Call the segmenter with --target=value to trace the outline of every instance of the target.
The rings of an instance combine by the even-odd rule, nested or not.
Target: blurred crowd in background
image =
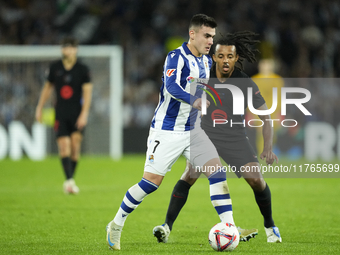
[[[257,58],[273,58],[276,64],[276,73],[283,77],[295,78],[332,77],[340,77],[340,0],[279,0],[275,1],[265,0],[234,1],[220,0],[106,0],[58,0],[54,1],[36,0],[0,0],[0,45],[57,45],[62,37],[71,35],[79,39],[81,45],[121,45],[124,50],[124,100],[125,126],[148,126],[158,100],[158,92],[161,85],[162,68],[167,52],[179,46],[188,39],[188,25],[191,17],[197,13],[204,13],[215,18],[218,24],[217,34],[245,30],[257,32],[261,42],[258,46],[260,53]],[[251,76],[258,72],[257,64],[244,64],[245,71]],[[339,95],[339,88],[333,86],[331,91],[325,91],[326,95]]]

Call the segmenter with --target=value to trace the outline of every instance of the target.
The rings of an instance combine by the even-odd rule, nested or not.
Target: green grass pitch
[[[143,172],[145,155],[128,155],[118,162],[113,161],[106,157],[83,157],[79,163],[76,178],[80,191],[78,195],[65,195],[62,191],[63,176],[60,163],[57,157],[51,157],[41,162],[33,162],[27,159],[16,162],[7,159],[0,162],[0,254],[109,254],[113,252],[108,249],[105,238],[106,234],[105,227],[113,218],[127,189],[139,181]],[[256,205],[252,191],[243,179],[232,178],[228,180],[233,204],[235,223],[244,228],[259,228],[259,235],[246,243],[241,242],[233,254],[339,254],[340,240],[340,190],[339,179],[296,179],[292,178],[280,179],[266,179],[271,189],[274,221],[280,229],[283,240],[281,244],[267,244],[261,215]],[[152,234],[153,226],[163,223],[167,207],[173,187],[183,171],[186,162],[182,157],[174,166],[172,171],[168,173],[159,189],[145,199],[137,209],[128,218],[122,233],[120,254],[215,254],[208,244],[208,233],[211,227],[219,221],[218,216],[211,204],[209,194],[209,187],[207,179],[200,179],[191,189],[188,201],[175,223],[168,244],[158,244]]]

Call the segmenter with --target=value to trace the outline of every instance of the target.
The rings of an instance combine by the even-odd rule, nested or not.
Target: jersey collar
[[[183,47],[184,51],[187,55],[191,54],[193,56],[198,59],[202,59],[203,57],[205,55],[202,55],[202,57],[197,57],[194,55],[192,53],[189,49],[187,45],[187,42],[185,42],[182,44],[182,49]]]

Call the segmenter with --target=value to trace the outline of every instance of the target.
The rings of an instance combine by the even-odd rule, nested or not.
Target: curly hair
[[[221,37],[215,44],[214,42],[215,47],[213,52],[215,53],[217,44],[218,45],[234,45],[236,49],[236,54],[238,54],[239,58],[237,62],[240,66],[242,70],[243,69],[243,65],[242,63],[245,58],[248,62],[253,63],[257,61],[256,57],[256,53],[257,53],[261,52],[253,46],[261,41],[255,40],[254,37],[259,35],[255,33],[250,31],[241,31],[233,33],[229,33],[225,35],[221,35]]]

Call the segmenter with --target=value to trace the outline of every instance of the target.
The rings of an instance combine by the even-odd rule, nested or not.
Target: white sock
[[[222,222],[229,223],[235,225],[233,217],[232,206],[232,204],[226,180],[222,181],[216,182],[210,182],[210,195],[212,203],[216,210]]]

